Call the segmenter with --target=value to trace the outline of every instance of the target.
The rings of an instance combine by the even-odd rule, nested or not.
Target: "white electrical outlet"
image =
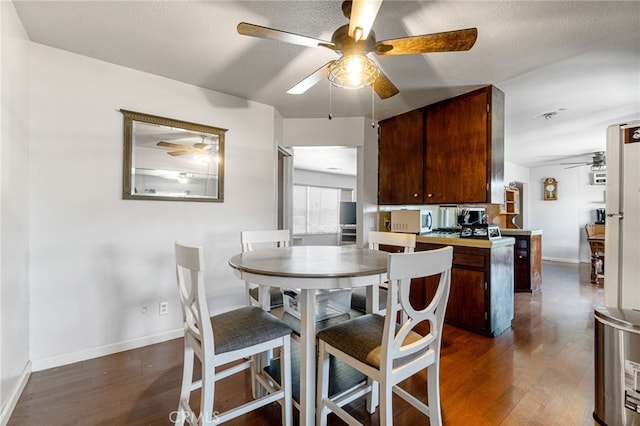
[[[167,315],[168,313],[168,303],[166,300],[159,302],[159,315]]]
[[[142,306],[141,311],[141,312],[143,315],[147,315],[148,311],[148,310],[147,306]]]

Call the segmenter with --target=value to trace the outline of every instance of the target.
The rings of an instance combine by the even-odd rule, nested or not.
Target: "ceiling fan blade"
[[[566,167],[563,169],[568,169],[580,167],[592,164],[590,163],[579,163],[581,164],[577,164]]]
[[[289,94],[301,94],[305,92],[316,84],[321,80],[328,77],[329,72],[329,68],[337,61],[330,61],[291,88],[286,92]]]
[[[353,0],[351,7],[349,30],[348,34],[357,41],[362,40],[366,40],[372,27],[383,0]]]
[[[166,153],[172,156],[180,156],[190,154],[193,152],[189,150],[179,150],[175,151],[171,151]]]
[[[375,49],[376,54],[381,55],[400,55],[439,52],[460,51],[465,51],[470,49],[474,44],[477,38],[477,28],[467,29],[438,33],[386,40],[381,41],[376,44]]]
[[[201,150],[206,151],[213,148],[213,146],[212,144],[202,143],[196,143],[192,146],[194,146],[194,148]]]
[[[392,83],[384,73],[380,69],[380,74],[373,84],[373,89],[378,95],[381,99],[386,99],[400,93],[396,86]]]
[[[318,47],[320,43],[327,45],[333,45],[333,43],[323,40],[288,32],[261,26],[244,22],[242,22],[237,25],[237,32],[242,35],[250,36],[284,42],[309,47]]]
[[[158,141],[156,145],[161,147],[177,149],[178,150],[187,150],[190,148],[189,147],[182,144],[173,143],[164,141]]]

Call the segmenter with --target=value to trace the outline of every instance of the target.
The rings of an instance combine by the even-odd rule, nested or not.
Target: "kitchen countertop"
[[[460,237],[431,236],[428,234],[421,234],[417,235],[416,241],[420,243],[442,244],[483,248],[494,248],[506,246],[511,246],[515,244],[515,239],[512,237],[504,237],[488,240],[490,239],[459,238]]]
[[[501,228],[500,231],[502,235],[525,235],[529,236],[534,235],[542,235],[542,230],[540,229],[513,229]]]

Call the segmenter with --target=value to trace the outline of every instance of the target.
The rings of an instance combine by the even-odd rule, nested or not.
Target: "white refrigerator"
[[[623,309],[640,309],[640,120],[623,125],[613,125],[608,128],[606,157],[607,169],[606,199],[605,266],[605,284],[604,288],[605,306]]]
[[[628,123],[609,126],[607,132],[606,162],[607,166],[605,251],[604,306],[595,309],[595,331],[594,352],[595,384],[594,420],[601,425],[640,426],[640,120]]]

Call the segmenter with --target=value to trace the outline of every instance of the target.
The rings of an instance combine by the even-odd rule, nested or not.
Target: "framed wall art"
[[[123,199],[185,201],[223,202],[224,197],[224,138],[226,129],[125,110],[120,110],[124,117]]]

